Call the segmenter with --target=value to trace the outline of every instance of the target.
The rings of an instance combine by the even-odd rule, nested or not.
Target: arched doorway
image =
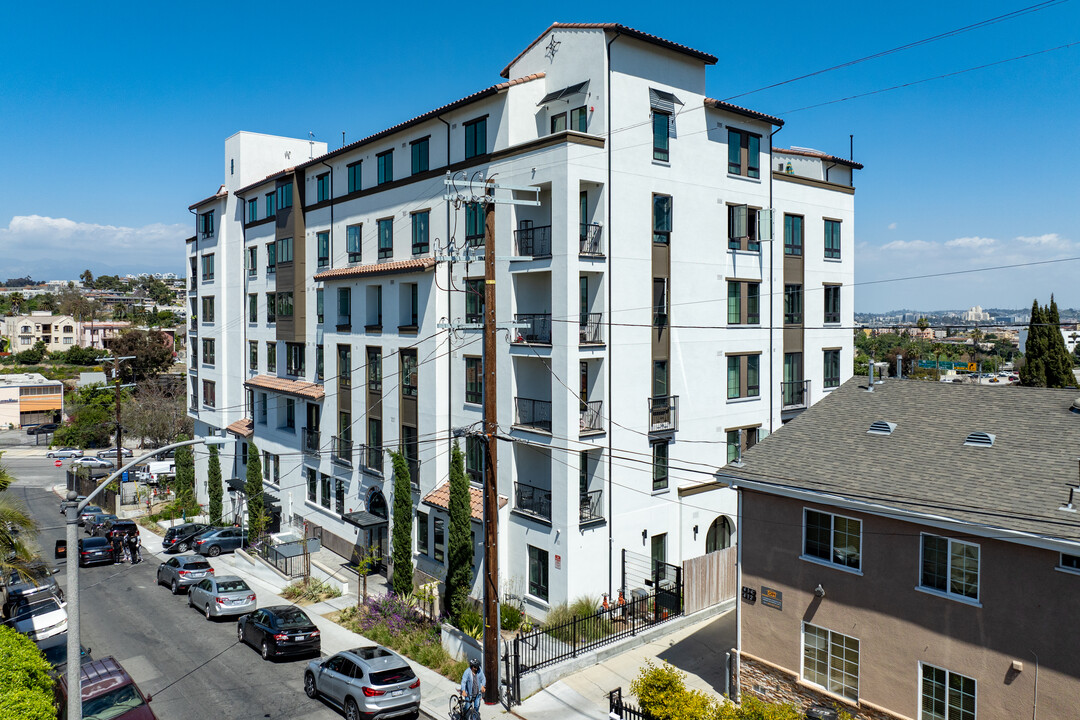
[[[726,516],[720,516],[710,525],[706,537],[706,553],[713,552],[730,547],[733,528],[732,524]]]
[[[367,529],[367,543],[368,547],[375,549],[380,558],[387,558],[388,525],[384,523]],[[388,519],[388,509],[386,500],[382,491],[377,488],[372,488],[369,493],[367,503],[367,509],[369,513],[385,520]],[[380,560],[376,569],[381,572],[385,570],[385,560]]]
[[[381,490],[373,489],[369,496],[368,505],[368,512],[384,519],[388,519],[388,512],[386,500]]]

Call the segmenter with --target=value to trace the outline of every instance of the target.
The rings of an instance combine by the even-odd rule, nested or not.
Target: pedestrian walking
[[[118,533],[113,533],[111,540],[114,563],[121,563],[123,560],[123,546],[121,538]]]
[[[139,535],[136,533],[132,533],[127,536],[127,542],[132,564],[138,564],[141,560],[141,554],[140,549],[141,541]]]

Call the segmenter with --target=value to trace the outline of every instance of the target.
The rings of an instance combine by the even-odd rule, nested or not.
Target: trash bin
[[[806,718],[809,720],[838,720],[838,713],[834,709],[821,706],[816,706],[809,709],[806,713]]]

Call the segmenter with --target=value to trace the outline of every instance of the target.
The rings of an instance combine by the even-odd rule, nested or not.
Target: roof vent
[[[995,435],[983,432],[973,432],[968,435],[964,443],[967,446],[992,447],[996,437]]]
[[[1080,398],[1076,398],[1078,399],[1074,400],[1070,409],[1072,413],[1080,414]]]
[[[891,435],[897,426],[896,423],[893,423],[885,421],[876,421],[871,424],[867,434],[884,435]]]

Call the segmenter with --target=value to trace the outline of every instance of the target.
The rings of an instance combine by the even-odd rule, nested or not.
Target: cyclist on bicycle
[[[460,692],[466,712],[478,718],[480,702],[486,686],[486,677],[480,666],[480,659],[474,658],[470,660],[469,667],[465,670],[461,681]]]

